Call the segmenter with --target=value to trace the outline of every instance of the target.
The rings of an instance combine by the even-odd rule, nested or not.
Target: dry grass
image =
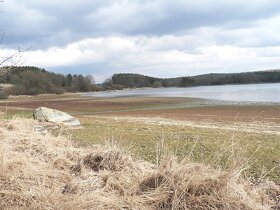
[[[25,119],[15,119],[0,122],[0,209],[146,209],[190,209],[194,210],[211,209],[250,209],[254,210],[261,209],[279,209],[279,187],[270,182],[266,182],[255,185],[241,175],[242,169],[223,171],[187,160],[179,161],[173,156],[165,156],[155,164],[133,159],[130,155],[113,146],[103,147],[99,146],[87,147],[79,147],[73,144],[70,139],[64,136],[54,136],[50,134],[42,135],[34,130],[34,121]]]
[[[216,122],[200,122],[169,120],[161,118],[133,117],[109,117],[93,116],[95,117],[80,118],[84,129],[72,130],[73,139],[84,144],[103,144],[110,139],[120,144],[122,148],[126,148],[136,156],[149,162],[156,163],[158,154],[157,153],[156,146],[163,141],[165,145],[165,149],[176,155],[180,160],[186,157],[190,157],[192,161],[206,164],[218,168],[228,169],[232,167],[232,162],[238,157],[242,158],[243,164],[245,161],[247,170],[243,172],[256,179],[262,179],[264,175],[278,184],[280,184],[280,135],[276,134],[279,130],[278,124],[266,125],[262,123],[233,123],[229,124]]]

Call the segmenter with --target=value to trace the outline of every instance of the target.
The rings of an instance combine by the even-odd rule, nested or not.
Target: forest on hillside
[[[9,95],[35,95],[39,94],[48,93],[60,94],[66,92],[86,92],[94,90],[94,81],[92,76],[74,75],[68,74],[66,75],[49,72],[44,69],[36,67],[25,66],[21,67],[15,66],[10,66],[8,67],[2,67],[0,70],[0,83],[5,84],[11,84],[11,87],[0,90],[0,98],[5,98]]]
[[[275,83],[280,82],[280,70],[268,70],[266,71],[247,72],[241,73],[228,73],[216,74],[214,73],[195,76],[180,77],[174,78],[161,78],[151,77],[139,74],[121,73],[123,74],[115,74],[109,79],[104,82],[103,87],[128,88],[153,87],[155,88],[160,87],[180,87],[199,86],[214,85],[237,84],[241,84],[264,83]]]

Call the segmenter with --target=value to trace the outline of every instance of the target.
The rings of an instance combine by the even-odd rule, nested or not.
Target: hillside
[[[228,209],[234,210],[241,209],[255,210],[262,209],[278,209],[277,198],[279,194],[279,187],[270,182],[259,183],[255,185],[241,175],[242,168],[226,171],[219,170],[187,160],[178,161],[174,156],[163,156],[156,165],[133,158],[128,154],[113,146],[107,146],[79,147],[64,136],[60,135],[57,137],[49,133],[45,135],[35,131],[36,122],[30,119],[14,119],[0,122],[1,157],[0,184],[0,209],[137,209],[141,210],[154,209],[190,209],[194,210],[211,209],[221,210]]]
[[[147,87],[182,87],[195,86],[214,85],[237,84],[263,83],[273,83],[280,82],[280,70],[271,70],[269,71],[243,72],[244,73],[230,73],[216,74],[214,73],[195,76],[191,76],[172,78],[161,78],[151,77],[143,75],[137,74],[114,74],[111,79],[106,81],[104,84],[106,86],[114,86],[118,87],[119,86],[132,88]]]
[[[10,95],[34,95],[46,93],[51,93],[60,94],[66,92],[86,92],[92,90],[92,78],[89,76],[75,75],[67,74],[69,75],[64,75],[46,71],[47,70],[36,67],[28,66],[10,66],[0,68],[0,83],[5,84],[12,84],[13,86],[4,90],[0,91],[0,97],[4,98]]]

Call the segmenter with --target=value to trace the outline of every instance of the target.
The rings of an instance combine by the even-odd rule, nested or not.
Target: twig
[[[6,62],[14,57],[15,57],[21,54],[22,53],[23,53],[31,49],[32,45],[29,46],[29,47],[23,50],[21,50],[18,46],[18,52],[17,52],[6,58],[0,62],[0,66],[1,66]]]
[[[5,36],[5,32],[3,32],[1,39],[0,44],[2,44]]]

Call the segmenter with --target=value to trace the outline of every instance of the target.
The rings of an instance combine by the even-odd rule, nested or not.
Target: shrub
[[[7,99],[9,95],[5,90],[1,90],[0,93],[0,99]]]

